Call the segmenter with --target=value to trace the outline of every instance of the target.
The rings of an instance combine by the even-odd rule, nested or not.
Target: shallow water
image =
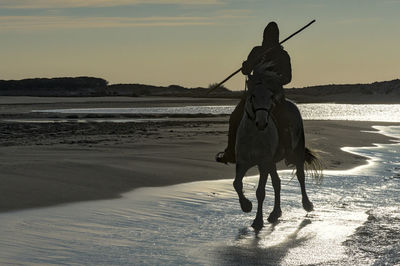
[[[274,225],[267,224],[257,235],[250,226],[255,216],[255,204],[250,214],[242,213],[232,185],[233,168],[227,168],[226,180],[196,182],[161,188],[142,188],[126,194],[120,199],[88,202],[0,214],[0,264],[45,264],[160,265],[204,264],[223,265],[272,265],[276,264],[289,265],[320,264],[349,265],[394,264],[399,263],[400,214],[400,144],[392,144],[373,147],[345,149],[371,158],[369,165],[350,171],[326,172],[322,186],[308,181],[308,193],[315,206],[315,211],[308,214],[302,209],[300,187],[289,171],[279,172],[282,179],[282,207],[283,215],[278,224]],[[257,177],[245,177],[245,192],[254,203]],[[273,189],[268,181],[264,210],[265,217],[273,209]],[[394,137],[400,137],[400,127],[375,127],[383,132]]]
[[[92,119],[6,119],[2,120],[3,122],[30,123],[40,124],[57,123],[87,123],[91,122],[100,123],[108,122],[117,123],[138,123],[155,122],[159,122],[170,121],[174,119],[166,118],[130,118],[120,119],[110,118],[106,119],[104,118],[100,119],[94,118],[90,118]]]
[[[400,104],[335,104],[297,104],[304,119],[313,120],[343,120],[366,121],[400,122]],[[230,114],[233,110],[235,106],[185,106],[181,107],[162,107],[140,108],[93,108],[71,109],[34,110],[31,112],[59,113],[70,114],[149,114],[211,114],[215,115],[224,114]]]

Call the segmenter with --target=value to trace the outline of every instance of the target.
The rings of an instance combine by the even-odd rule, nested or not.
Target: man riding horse
[[[285,98],[283,86],[290,82],[292,76],[290,58],[288,54],[279,43],[279,30],[278,25],[274,22],[270,22],[266,27],[264,31],[262,45],[254,47],[248,56],[247,60],[243,62],[242,69],[242,73],[248,76],[247,84],[250,89],[256,87],[261,86],[266,89],[270,89],[273,93],[273,99],[275,106],[273,112],[277,121],[278,126],[280,133],[281,142],[286,154],[291,148],[291,138],[288,123],[288,119],[284,105]],[[224,152],[221,152],[216,155],[216,161],[223,163],[236,163],[235,152],[236,134],[239,125],[244,113],[245,97],[243,97],[231,115],[229,121],[228,144]]]

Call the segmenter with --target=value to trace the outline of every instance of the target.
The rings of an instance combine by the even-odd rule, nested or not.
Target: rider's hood
[[[277,23],[273,22],[270,22],[266,27],[264,30],[263,37],[263,41],[262,45],[265,46],[271,47],[279,44],[279,29]]]

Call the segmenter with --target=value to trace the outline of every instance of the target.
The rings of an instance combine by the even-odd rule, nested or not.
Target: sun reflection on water
[[[370,104],[366,105],[362,104],[297,104],[304,120],[341,120],[364,121],[398,122],[400,122],[400,104]],[[219,115],[223,114],[227,115],[231,113],[236,106],[184,106],[180,107],[157,107],[135,108],[92,108],[70,109],[31,110],[35,113],[52,113],[75,114],[159,114],[206,114]]]

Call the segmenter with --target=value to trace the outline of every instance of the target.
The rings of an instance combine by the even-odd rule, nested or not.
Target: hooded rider
[[[250,89],[253,86],[262,86],[266,89],[271,89],[274,95],[274,101],[282,116],[280,120],[284,121],[278,121],[278,127],[286,127],[284,109],[277,106],[282,106],[285,99],[283,85],[290,83],[292,76],[290,58],[288,54],[279,43],[279,30],[278,25],[274,22],[270,22],[266,27],[263,34],[263,41],[261,46],[254,47],[248,56],[247,60],[242,63],[242,73],[248,76],[248,85]],[[231,115],[229,121],[228,145],[224,152],[221,152],[216,155],[217,162],[228,163],[236,163],[235,152],[236,133],[244,112],[245,97],[243,97]],[[285,138],[284,142],[285,150],[289,149],[289,138]],[[266,50],[270,50],[266,54],[265,53]]]

